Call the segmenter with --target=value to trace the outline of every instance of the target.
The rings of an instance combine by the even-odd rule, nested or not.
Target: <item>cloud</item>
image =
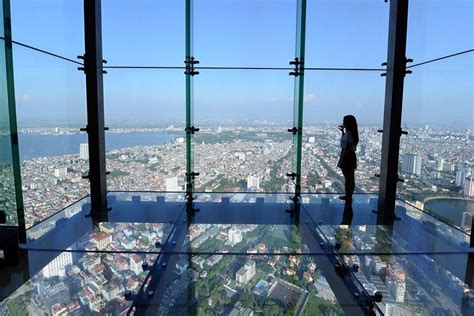
[[[26,94],[21,94],[23,95],[18,96],[16,100],[18,101],[16,102],[21,102],[25,103],[31,101],[32,97],[30,95]]]
[[[304,95],[303,99],[305,104],[312,103],[316,100],[316,96],[314,94],[310,93],[305,95]]]
[[[270,97],[263,100],[267,103],[284,103],[293,102],[293,98],[291,97],[277,97],[273,96],[275,97]],[[311,104],[315,102],[316,98],[315,94],[311,93],[307,93],[309,94],[305,94],[303,99],[305,104]]]
[[[281,98],[273,97],[269,97],[271,98],[266,98],[264,101],[268,103],[276,103],[281,102],[282,99]]]

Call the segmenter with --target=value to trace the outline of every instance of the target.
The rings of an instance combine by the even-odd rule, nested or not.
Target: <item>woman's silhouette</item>
[[[357,166],[356,149],[359,142],[358,128],[356,118],[352,115],[346,115],[343,119],[343,124],[338,127],[342,134],[340,142],[341,152],[337,166],[342,170],[345,180],[345,195],[338,198],[352,203],[352,197],[355,187],[355,181],[354,174]]]

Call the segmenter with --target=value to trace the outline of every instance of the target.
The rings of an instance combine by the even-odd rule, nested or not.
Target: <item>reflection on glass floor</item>
[[[1,279],[0,315],[49,314],[158,314],[249,315],[253,314],[340,315],[384,314],[389,315],[460,314],[473,315],[474,293],[470,288],[474,265],[466,234],[400,201],[397,207],[397,215],[401,219],[390,226],[376,226],[377,196],[362,194],[355,197],[351,207],[330,194],[304,194],[299,217],[290,216],[291,202],[287,194],[227,193],[197,193],[194,206],[197,211],[194,216],[188,216],[183,193],[111,192],[108,199],[112,208],[105,221],[95,222],[88,216],[90,205],[87,197],[27,230],[28,241],[17,265],[8,269],[4,275],[22,275],[23,281],[16,277]]]

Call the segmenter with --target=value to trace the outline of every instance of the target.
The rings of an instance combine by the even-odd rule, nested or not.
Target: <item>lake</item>
[[[87,143],[87,134],[81,133],[66,135],[45,135],[30,133],[19,133],[20,159],[22,161],[40,157],[47,157],[60,156],[70,154],[79,154],[79,148],[81,143]],[[127,133],[106,133],[106,149],[111,150],[137,146],[148,146],[161,145],[166,143],[173,139],[174,135],[164,132],[131,132]],[[0,162],[4,163],[8,163],[11,159],[9,150],[4,150],[9,148],[10,137],[6,136],[0,136]]]
[[[468,212],[474,215],[474,201],[469,200],[447,199],[442,199],[438,199],[430,200],[425,203],[425,210],[427,208],[440,215],[448,218],[454,221],[455,226],[460,226],[462,222],[462,216],[463,212]]]

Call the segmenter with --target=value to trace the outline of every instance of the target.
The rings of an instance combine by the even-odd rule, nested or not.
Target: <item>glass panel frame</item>
[[[227,191],[253,192],[251,191],[293,192],[294,188],[290,178],[285,175],[293,170],[293,135],[287,131],[292,119],[294,84],[285,70],[201,70],[194,83],[194,122],[201,130],[194,135],[194,156],[195,170],[201,174],[197,179],[196,191],[213,191],[218,192]],[[223,174],[228,174],[225,179],[231,181],[219,181]],[[228,98],[228,93],[233,94],[232,98]],[[244,174],[244,164],[248,166]],[[273,117],[267,117],[271,112]]]
[[[16,107],[12,44],[10,0],[4,0],[0,6],[1,13],[0,17],[2,21],[0,29],[2,38],[0,41],[0,58],[1,72],[0,81],[3,99],[0,103],[0,110],[2,113],[0,120],[0,130],[1,144],[3,148],[0,163],[2,179],[1,195],[1,217],[0,226],[19,226],[18,234],[20,243],[26,240],[24,212],[20,164]]]
[[[382,134],[377,132],[383,125],[383,107],[385,96],[385,78],[380,76],[381,71],[331,71],[305,70],[305,86],[306,92],[304,97],[305,115],[305,128],[303,132],[302,174],[303,180],[302,192],[331,193],[344,193],[344,182],[341,171],[337,164],[340,152],[340,141],[341,134],[337,127],[342,123],[344,115],[353,114],[357,120],[360,141],[356,152],[358,163],[355,171],[356,193],[373,193],[378,191],[379,179],[374,175],[379,172],[381,157]]]
[[[86,126],[86,100],[84,75],[77,70],[77,64],[18,45],[13,44],[13,53],[15,63],[17,117],[20,128],[18,136],[21,165],[23,194],[27,227],[48,217],[73,202],[87,195],[90,188],[88,181],[82,178],[89,171],[88,155],[81,156],[81,144],[88,143],[86,133],[81,133],[80,128]],[[46,71],[50,74],[48,80],[42,80]],[[57,88],[50,90],[53,85]]]

